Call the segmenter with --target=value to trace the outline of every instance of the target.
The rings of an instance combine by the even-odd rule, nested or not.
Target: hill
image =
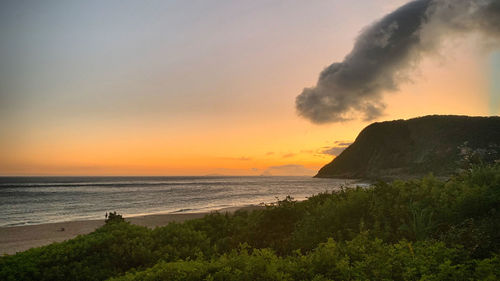
[[[332,161],[319,170],[316,177],[355,178],[368,178],[372,179],[385,178],[417,177],[425,174],[432,173],[437,176],[448,176],[472,162],[493,162],[500,158],[500,117],[441,116],[433,115],[406,120],[399,120],[373,123],[362,130],[354,142]]]

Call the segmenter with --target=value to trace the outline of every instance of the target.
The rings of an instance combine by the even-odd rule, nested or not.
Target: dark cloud
[[[423,55],[436,51],[444,37],[454,34],[475,31],[479,31],[494,41],[494,45],[498,46],[500,31],[500,0],[418,0],[410,2],[384,17],[362,31],[356,41],[352,51],[346,56],[342,62],[333,63],[322,71],[315,87],[305,89],[296,99],[296,107],[299,114],[315,123],[339,122],[361,117],[365,120],[372,120],[382,115],[385,108],[382,98],[383,93],[397,90],[400,83],[409,80],[408,70],[415,66]]]
[[[345,147],[331,147],[322,151],[323,154],[331,155],[333,156],[337,156],[347,148]]]
[[[288,158],[292,157],[296,155],[295,153],[286,153],[288,154],[284,154],[283,157],[284,158]]]
[[[336,156],[340,155],[348,146],[352,144],[352,142],[338,141],[337,141],[333,143],[335,144],[335,145],[331,147],[323,147],[322,151],[320,152],[323,154],[329,155]]]
[[[333,143],[337,146],[348,146],[352,144],[354,142],[350,141],[336,141]]]

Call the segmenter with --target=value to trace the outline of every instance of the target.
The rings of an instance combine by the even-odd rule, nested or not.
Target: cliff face
[[[430,173],[439,176],[447,176],[454,172],[468,161],[482,161],[491,162],[500,158],[500,117],[438,116],[434,115],[406,120],[399,120],[373,123],[362,130],[354,142],[330,163],[320,169],[316,177],[355,178],[389,178],[421,176]]]

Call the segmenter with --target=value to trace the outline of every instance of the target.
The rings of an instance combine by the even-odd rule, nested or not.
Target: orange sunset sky
[[[0,175],[202,175],[213,174],[236,175],[314,175],[319,168],[334,159],[328,150],[344,142],[352,142],[360,130],[372,122],[357,120],[317,125],[297,115],[294,98],[305,88],[315,85],[320,71],[333,62],[342,60],[350,51],[358,34],[364,27],[406,2],[391,0],[359,1],[138,1],[49,1],[37,4],[14,3],[0,8],[0,62]],[[445,41],[438,54],[423,58],[411,72],[410,79],[396,91],[384,94],[385,111],[383,116],[374,121],[408,118],[431,114],[498,115],[498,108],[491,106],[492,69],[498,64],[492,62],[492,52],[484,51],[474,33]]]

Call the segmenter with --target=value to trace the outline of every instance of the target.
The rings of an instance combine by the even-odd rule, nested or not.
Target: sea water
[[[303,200],[315,194],[334,191],[343,186],[352,186],[356,182],[346,180],[303,177],[236,177],[214,176],[212,177],[0,177],[0,226],[14,226],[79,220],[104,219],[106,212],[115,211],[125,216],[133,216],[150,214],[206,212],[223,208],[272,203],[290,196],[297,200]]]

